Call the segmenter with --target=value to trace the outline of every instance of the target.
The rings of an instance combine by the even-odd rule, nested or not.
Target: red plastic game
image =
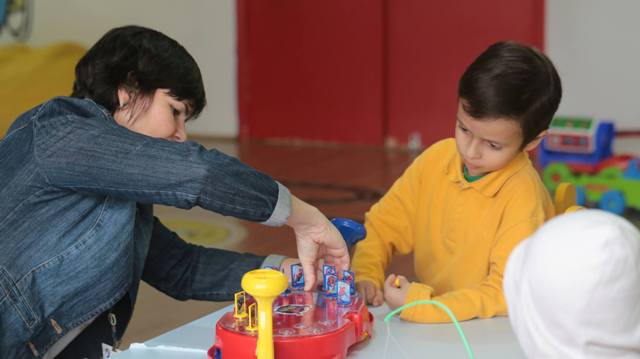
[[[273,303],[273,334],[275,357],[279,359],[296,358],[345,358],[350,347],[370,337],[372,333],[374,319],[360,297],[354,295],[352,305],[338,305],[337,298],[325,296],[323,292],[310,292],[296,291],[282,294]],[[216,342],[209,352],[209,357],[213,359],[242,358],[256,358],[257,330],[247,330],[249,318],[236,319],[233,312],[228,312],[218,321],[216,327]],[[247,305],[252,301],[248,298]]]
[[[340,359],[346,357],[349,349],[354,345],[371,337],[374,318],[369,312],[362,298],[355,291],[354,272],[344,270],[339,277],[334,266],[323,265],[323,286],[314,292],[303,292],[304,280],[301,264],[291,265],[290,288],[285,290],[287,286],[287,278],[277,270],[255,270],[244,275],[242,282],[243,291],[235,294],[234,311],[223,314],[216,324],[215,344],[209,350],[209,359],[253,359],[257,357],[257,346],[260,358],[295,359],[299,358],[312,359]],[[331,221],[340,231],[349,247],[365,236],[364,226],[352,220],[341,218],[336,218]],[[250,294],[255,295],[255,300]]]

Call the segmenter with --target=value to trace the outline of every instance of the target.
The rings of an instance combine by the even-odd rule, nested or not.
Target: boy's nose
[[[466,152],[467,158],[472,159],[481,157],[480,156],[480,144],[475,141],[471,141],[468,146]]]

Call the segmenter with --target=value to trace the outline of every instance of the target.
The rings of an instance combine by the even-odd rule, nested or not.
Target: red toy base
[[[311,358],[318,359],[336,359],[345,358],[350,347],[370,337],[372,333],[374,319],[361,298],[356,295],[352,296],[352,303],[348,305],[338,305],[336,299],[325,297],[324,293],[295,292],[279,296],[274,303],[273,322],[274,354],[277,359]],[[224,315],[216,324],[216,341],[209,351],[209,359],[251,359],[256,358],[257,331],[246,330],[247,319],[236,319],[230,311]]]

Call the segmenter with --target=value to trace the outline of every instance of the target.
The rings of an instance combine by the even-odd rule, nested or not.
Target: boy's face
[[[455,136],[457,149],[470,175],[477,176],[486,174],[504,167],[516,156],[521,152],[523,137],[519,124],[514,120],[506,118],[487,118],[480,120],[472,117],[463,109],[462,102],[459,100]]]
[[[169,95],[169,91],[165,89],[157,89],[151,98],[147,99],[138,99],[142,102],[149,101],[146,103],[137,104],[138,108],[129,104],[130,98],[126,90],[120,89],[118,93],[120,104],[125,105],[115,111],[114,118],[118,124],[127,128],[132,131],[152,137],[165,139],[178,142],[183,142],[187,140],[187,136],[185,126],[185,122],[189,118],[188,109],[185,103],[178,100]],[[132,109],[134,113],[132,117]]]

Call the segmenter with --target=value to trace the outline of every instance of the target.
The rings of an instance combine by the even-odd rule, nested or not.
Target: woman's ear
[[[117,92],[118,100],[118,109],[122,109],[128,105],[131,99],[130,93],[127,89],[123,87],[119,87]]]
[[[546,130],[542,132],[535,138],[525,146],[523,151],[526,152],[532,151],[534,149],[538,146],[547,133],[547,130]]]
[[[131,96],[129,91],[125,87],[120,87],[117,91],[118,101],[118,105],[114,112],[113,116],[117,123],[123,126],[128,127],[132,115],[131,110]]]

